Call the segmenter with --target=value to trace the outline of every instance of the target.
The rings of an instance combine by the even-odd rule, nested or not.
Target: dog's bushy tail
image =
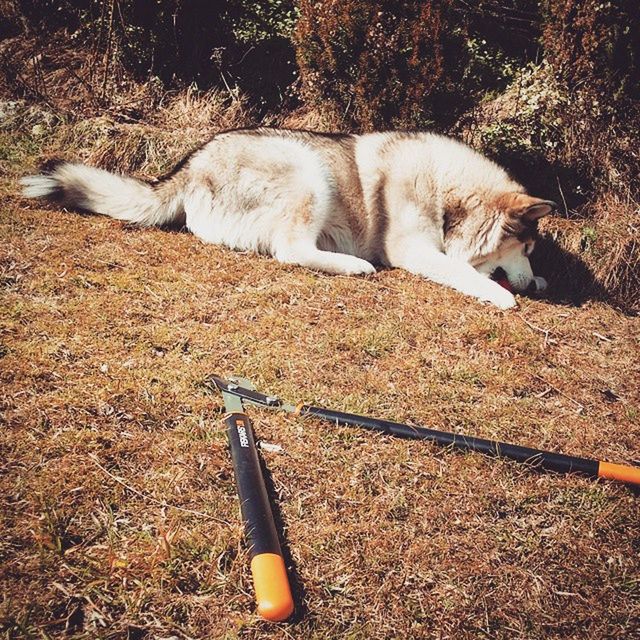
[[[175,179],[152,185],[136,179],[78,163],[58,162],[47,167],[44,173],[25,177],[20,180],[23,187],[23,195],[32,198],[46,198],[60,203],[64,206],[76,208],[145,226],[162,226],[174,222],[183,215],[183,210],[181,189]]]

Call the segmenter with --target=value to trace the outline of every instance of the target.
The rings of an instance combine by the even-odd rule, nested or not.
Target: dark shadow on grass
[[[616,297],[614,293],[602,286],[586,263],[579,256],[560,247],[552,238],[543,236],[537,240],[535,250],[531,257],[531,262],[534,273],[545,278],[548,283],[548,288],[544,293],[543,298],[554,304],[573,306],[581,306],[589,301],[601,301],[614,307],[626,316],[634,317],[638,315],[637,311],[624,301]]]
[[[562,248],[551,238],[543,236],[537,240],[535,250],[531,257],[532,268],[535,274],[544,277],[549,285],[544,297],[553,303],[576,306],[580,306],[590,300],[605,300],[606,292],[597,280],[589,267],[576,255]]]
[[[632,495],[636,498],[640,498],[640,487],[636,485],[625,484],[627,485],[624,485],[628,488]]]
[[[129,233],[134,232],[140,232],[149,231],[149,229],[158,228],[170,233],[191,234],[190,230],[185,225],[182,221],[176,221],[157,226],[151,226],[153,227],[146,226],[133,222],[120,222],[122,230]],[[96,215],[90,213],[86,215]]]

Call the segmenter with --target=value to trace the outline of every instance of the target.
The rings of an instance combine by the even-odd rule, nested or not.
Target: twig
[[[577,401],[549,382],[541,376],[537,374],[533,373],[533,376],[547,385],[552,389],[562,396],[570,401],[578,407],[577,413],[584,413],[584,405]]]
[[[565,210],[565,213],[568,217],[568,209],[567,204],[561,185],[558,175],[556,178],[558,185],[559,191],[562,198]]]
[[[101,5],[101,13],[99,21],[99,28],[97,37],[95,38],[90,57],[89,70],[89,81],[92,86],[94,86],[94,71],[97,64],[98,54],[102,43],[102,39],[104,31],[104,26],[106,11],[106,3],[102,2]]]
[[[190,509],[171,504],[144,493],[136,489],[118,477],[113,474],[100,464],[95,454],[88,454],[89,459],[104,473],[113,480],[133,493],[144,499],[155,503],[166,508],[171,508],[194,515],[208,519],[214,520],[222,524],[229,525],[227,521],[205,513]]]
[[[546,348],[547,344],[557,344],[556,340],[549,337],[550,331],[549,329],[544,329],[533,324],[527,320],[520,314],[516,314],[516,317],[520,318],[526,325],[532,329],[541,333],[545,336],[544,344],[544,348]]]
[[[101,98],[104,100],[106,93],[108,74],[111,57],[112,45],[115,4],[116,0],[111,0],[109,22],[107,37],[107,47],[105,55],[105,59]]]

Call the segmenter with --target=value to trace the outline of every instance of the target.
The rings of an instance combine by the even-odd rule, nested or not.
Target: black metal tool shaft
[[[253,404],[326,420],[339,425],[355,426],[403,438],[430,441],[442,446],[449,446],[457,450],[472,451],[496,457],[501,457],[534,466],[562,473],[580,473],[593,478],[607,478],[630,484],[640,485],[640,467],[575,456],[470,436],[372,418],[303,404],[296,407],[284,403],[279,399],[219,378],[213,376],[213,381],[219,389],[239,396],[246,402]]]
[[[272,553],[281,555],[281,549],[256,449],[255,440],[251,423],[248,417],[242,413],[230,413],[225,418],[228,437],[243,520],[245,525],[249,551],[251,558],[262,553]]]
[[[301,405],[297,410],[301,416],[311,416],[342,425],[356,426],[401,438],[430,441],[442,446],[449,446],[457,450],[472,451],[498,457],[502,457],[550,470],[567,473],[578,472],[593,477],[598,477],[599,462],[595,460],[545,451],[507,443],[435,430],[423,427],[418,427],[336,411],[308,405]]]

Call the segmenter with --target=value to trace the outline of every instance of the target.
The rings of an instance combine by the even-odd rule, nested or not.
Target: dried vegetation
[[[112,65],[102,95],[104,60],[65,50],[34,60],[32,50],[6,42],[0,54],[21,86],[10,90],[38,100],[0,104],[0,483],[0,629],[6,638],[314,638],[534,639],[640,637],[640,520],[636,491],[612,483],[541,473],[505,462],[257,410],[251,412],[259,439],[282,447],[262,452],[298,607],[292,622],[274,627],[257,618],[223,425],[221,398],[204,386],[209,373],[244,375],[282,398],[620,462],[640,464],[639,324],[630,312],[638,303],[636,194],[601,189],[585,211],[569,175],[560,173],[558,201],[567,195],[566,216],[546,223],[547,240],[538,248],[539,272],[547,266],[553,299],[521,299],[518,311],[502,313],[400,271],[387,270],[366,278],[331,277],[201,243],[187,233],[132,228],[104,219],[44,207],[17,196],[17,178],[51,156],[66,155],[151,178],[217,130],[258,123],[256,115],[237,91],[164,93],[153,82],[137,83]],[[509,158],[521,158],[524,178],[534,178],[529,150],[545,140],[526,137],[554,132],[550,112],[522,99],[540,71],[515,79],[506,98],[483,102],[457,130],[499,157],[504,141],[516,141]],[[308,108],[260,122],[321,129],[345,127],[343,116]],[[576,133],[576,158],[585,147]]]
[[[122,163],[146,176],[199,134],[186,126],[200,118],[214,130],[247,116],[234,100],[219,112],[219,98],[190,96],[173,99],[148,125],[109,122],[106,135],[82,133],[35,110],[17,110],[2,135],[2,300],[0,377],[3,386],[0,489],[2,513],[0,624],[7,638],[423,638],[536,638],[633,637],[640,632],[640,574],[637,496],[625,486],[536,472],[511,464],[258,410],[251,412],[259,438],[283,449],[262,451],[294,586],[297,612],[293,621],[275,628],[257,618],[223,426],[221,399],[202,384],[210,373],[241,374],[284,398],[622,462],[638,462],[638,322],[606,304],[592,300],[582,306],[522,298],[518,312],[502,313],[399,271],[383,271],[370,278],[331,277],[206,245],[187,233],[132,229],[106,219],[43,208],[16,196],[16,178],[32,168],[37,158],[73,145],[76,154],[108,164]],[[126,142],[127,134],[143,126],[163,142]]]

